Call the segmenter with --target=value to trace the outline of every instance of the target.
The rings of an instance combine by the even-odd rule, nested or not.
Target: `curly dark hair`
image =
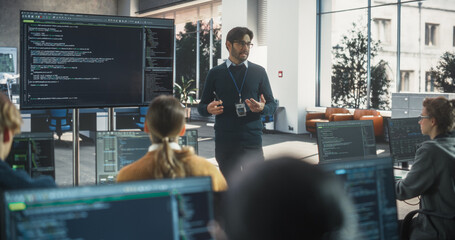
[[[436,119],[437,125],[440,132],[444,133],[452,131],[454,127],[455,111],[455,99],[449,100],[444,97],[440,96],[435,98],[426,98],[423,102],[423,106],[426,110],[429,116]]]
[[[249,39],[252,40],[254,35],[253,36],[253,32],[249,29],[245,27],[235,27],[228,32],[226,39],[228,42],[232,43],[236,40],[240,40],[243,39],[244,36],[247,35],[251,38]]]

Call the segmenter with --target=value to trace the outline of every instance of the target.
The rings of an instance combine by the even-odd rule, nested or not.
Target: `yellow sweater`
[[[117,176],[117,182],[135,181],[142,180],[152,179],[156,179],[156,178],[153,172],[156,163],[155,154],[156,150],[154,151],[148,152],[140,159],[122,168],[119,172]],[[227,183],[224,177],[220,171],[211,163],[205,159],[195,154],[190,155],[192,156],[182,159],[187,165],[191,172],[191,176],[210,176],[212,180],[213,191],[223,191],[227,190]]]

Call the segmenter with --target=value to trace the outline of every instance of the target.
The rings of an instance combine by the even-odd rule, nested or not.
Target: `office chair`
[[[142,130],[144,130],[144,127],[146,115],[148,110],[148,106],[146,107],[139,107],[139,119],[137,123],[136,121],[136,125]]]
[[[59,140],[61,140],[61,135],[62,137],[63,132],[70,131],[72,130],[71,125],[71,121],[68,117],[68,110],[66,109],[51,109],[49,118],[47,120],[49,124],[49,130],[50,130],[57,133],[58,139]]]
[[[441,218],[455,221],[455,215],[445,215],[434,212],[430,212],[432,211],[417,209],[419,210],[414,210],[408,213],[403,220],[400,232],[400,239],[405,240],[410,240],[412,221],[413,218],[417,213],[422,214],[429,216]],[[432,224],[434,223],[429,222]]]

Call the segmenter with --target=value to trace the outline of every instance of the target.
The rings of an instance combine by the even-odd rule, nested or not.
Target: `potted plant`
[[[186,80],[185,80],[183,76],[182,76],[180,85],[176,82],[175,84],[174,82],[174,86],[175,94],[179,95],[180,102],[185,106],[186,116],[187,119],[190,119],[190,114],[191,110],[192,109],[188,108],[188,102],[191,106],[192,105],[195,99],[197,88],[192,88],[192,83],[196,81],[194,79]]]

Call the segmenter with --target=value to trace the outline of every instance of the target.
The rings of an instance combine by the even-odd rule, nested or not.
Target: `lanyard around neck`
[[[248,70],[248,68],[246,68],[246,69],[240,89],[239,89],[237,85],[234,77],[229,69],[229,66],[227,69],[229,73],[231,78],[233,81],[237,91],[239,94],[240,101],[242,100],[241,98],[241,94],[245,81]]]

